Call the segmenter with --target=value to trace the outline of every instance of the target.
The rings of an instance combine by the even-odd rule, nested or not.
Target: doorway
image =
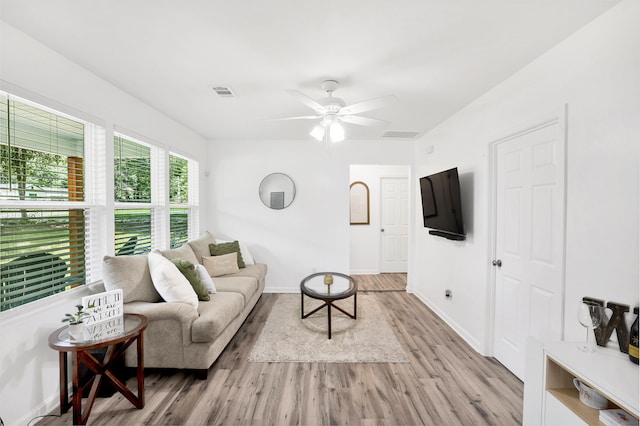
[[[495,291],[494,306],[493,350],[495,358],[523,381],[525,366],[525,344],[528,336],[546,340],[561,340],[563,327],[564,282],[565,210],[565,123],[564,114],[559,114],[495,142],[493,146],[494,178],[494,217],[495,231],[493,267],[494,287]]]
[[[392,271],[382,267],[383,255],[383,236],[396,234],[395,241],[388,240],[387,243],[396,245],[389,251],[394,251],[399,254],[399,258],[408,254],[408,225],[409,221],[410,165],[350,165],[350,183],[359,182],[365,183],[369,190],[369,219],[367,224],[350,224],[350,274],[354,275],[373,274],[379,274],[383,272],[392,272],[407,273],[407,263]],[[390,224],[390,228],[382,226],[383,216],[385,221],[396,222],[407,224],[406,231],[399,230],[395,225]],[[384,203],[387,214],[383,214],[383,187],[386,187],[387,199]],[[389,196],[390,192],[397,195]],[[390,233],[386,234],[388,228]],[[385,228],[385,232],[380,231]]]

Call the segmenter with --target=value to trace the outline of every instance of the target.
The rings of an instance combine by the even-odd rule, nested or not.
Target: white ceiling
[[[342,82],[336,94],[349,104],[384,95],[396,95],[398,102],[363,115],[392,122],[385,129],[347,125],[347,139],[379,139],[385,131],[426,132],[614,5],[618,0],[327,0],[320,2],[297,0],[102,0],[0,0],[0,18],[208,139],[306,139],[313,124],[307,120],[276,122],[267,119],[313,113],[284,90],[298,90],[313,98],[321,98],[320,81],[331,77]],[[239,97],[219,98],[210,87],[216,85],[229,85]]]

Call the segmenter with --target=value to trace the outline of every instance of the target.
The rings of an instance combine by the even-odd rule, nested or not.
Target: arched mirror
[[[367,225],[370,223],[369,204],[369,187],[363,182],[357,181],[350,184],[350,225]]]
[[[294,200],[296,191],[294,182],[288,175],[281,173],[273,173],[266,176],[262,181],[259,188],[259,196],[264,205],[272,209],[283,209],[289,206]]]

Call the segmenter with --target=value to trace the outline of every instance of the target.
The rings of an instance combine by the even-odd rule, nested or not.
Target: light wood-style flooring
[[[407,284],[407,273],[383,273],[385,274],[373,275],[351,275],[358,284],[358,291],[375,292],[400,291],[405,291]]]
[[[515,425],[521,423],[523,383],[494,359],[480,356],[416,297],[403,291],[372,291],[410,360],[408,364],[251,363],[246,360],[277,296],[273,294],[264,294],[245,323],[213,366],[206,381],[197,380],[192,373],[180,371],[149,371],[145,380],[146,407],[138,411],[118,393],[110,398],[98,398],[88,424],[99,425],[389,425]],[[359,276],[357,280],[367,280],[365,288],[393,290],[393,281],[402,281],[404,274],[385,274],[380,276]],[[71,412],[59,418],[47,417],[38,424],[72,424]],[[128,383],[133,389],[136,380],[131,378]]]

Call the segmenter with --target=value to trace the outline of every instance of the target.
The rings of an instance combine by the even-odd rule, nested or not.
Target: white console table
[[[621,408],[634,417],[639,418],[639,395],[640,369],[629,360],[627,355],[612,347],[598,347],[594,353],[579,351],[577,342],[551,342],[543,343],[531,338],[527,341],[527,360],[525,378],[523,425],[603,425],[599,421],[599,411],[584,404],[579,400],[579,395],[573,384],[574,377],[595,389],[609,400],[609,408]]]

